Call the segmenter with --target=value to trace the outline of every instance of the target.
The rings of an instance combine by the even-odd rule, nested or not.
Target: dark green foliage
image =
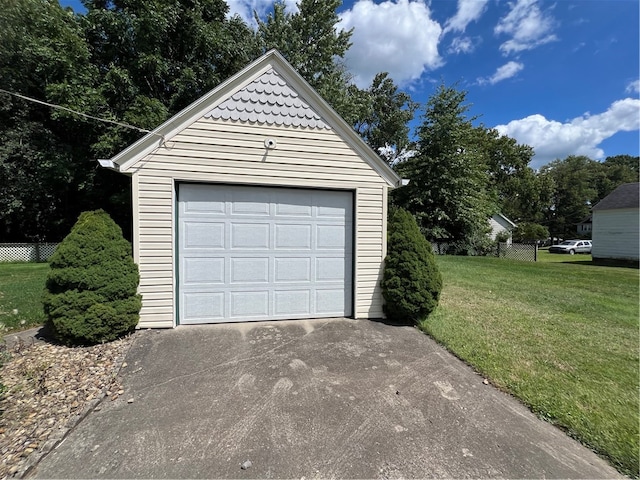
[[[480,231],[471,234],[467,237],[450,242],[446,251],[446,253],[450,255],[473,256],[480,256],[493,255],[495,250],[495,243],[490,237],[486,231]]]
[[[422,234],[413,216],[405,210],[398,208],[392,208],[389,213],[388,228],[388,254],[385,260],[383,278],[381,283],[383,296],[385,301],[384,310],[387,317],[391,320],[403,323],[416,323],[424,319],[434,310],[437,305],[442,287],[442,279],[430,244]]]
[[[549,232],[548,228],[542,225],[534,223],[523,222],[516,227],[513,231],[513,240],[516,242],[529,242],[539,240],[546,240],[549,236]]]
[[[479,142],[478,135],[466,113],[470,107],[466,103],[466,92],[442,85],[427,103],[422,125],[418,129],[417,152],[415,156],[397,166],[398,173],[404,178],[410,179],[409,185],[393,190],[392,199],[396,205],[405,208],[415,216],[422,231],[429,240],[445,239],[449,242],[461,242],[487,231],[489,217],[498,210],[494,193],[488,188],[489,178],[485,150]]]
[[[94,344],[113,340],[132,331],[138,322],[142,299],[136,292],[139,280],[137,265],[132,261],[130,244],[123,238],[121,230],[105,211],[98,210],[82,213],[70,233],[58,247],[50,260],[51,270],[47,278],[45,294],[43,301],[47,322],[58,339],[67,344]]]

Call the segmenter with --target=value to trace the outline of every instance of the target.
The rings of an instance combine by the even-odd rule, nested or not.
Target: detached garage
[[[139,327],[173,327],[180,324],[333,317],[374,318],[383,317],[380,282],[386,249],[386,210],[388,189],[401,185],[401,180],[293,69],[277,51],[271,51],[110,160],[100,163],[132,177],[134,230],[134,258],[140,269],[140,290],[143,300]]]

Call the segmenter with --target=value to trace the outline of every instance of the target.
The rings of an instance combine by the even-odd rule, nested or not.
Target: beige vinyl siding
[[[140,327],[170,328],[174,326],[173,304],[174,300],[173,229],[173,182],[171,178],[142,175],[133,175],[134,207],[134,232],[138,232],[134,242],[134,254],[140,270],[140,281],[139,292],[142,296],[143,303],[140,315]]]
[[[592,258],[597,259],[638,260],[640,245],[640,215],[638,209],[613,209],[609,210],[597,210],[593,212],[592,223]]]
[[[128,170],[134,177],[134,191],[138,197],[134,202],[137,237],[135,243],[136,257],[141,273],[140,293],[143,297],[140,327],[170,327],[175,325],[176,306],[175,235],[175,184],[181,182],[202,182],[349,190],[355,192],[355,216],[354,315],[357,319],[382,317],[382,299],[379,285],[386,244],[383,233],[386,225],[386,182],[332,130],[288,127],[270,127],[201,118]],[[267,150],[263,144],[266,138],[276,139],[276,149]]]

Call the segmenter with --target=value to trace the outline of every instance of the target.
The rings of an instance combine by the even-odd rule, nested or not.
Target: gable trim
[[[273,68],[328,124],[332,129],[392,187],[401,186],[402,180],[333,109],[293,68],[278,51],[271,50],[169,119],[161,125],[110,159],[120,173],[132,173],[137,163],[196,121],[251,83],[257,78]]]

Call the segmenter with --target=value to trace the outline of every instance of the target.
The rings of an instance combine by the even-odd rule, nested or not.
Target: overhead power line
[[[145,129],[121,122],[97,117],[62,106],[43,101],[23,95],[5,90],[0,87],[0,92],[20,98],[29,101],[57,109],[63,110],[89,119],[112,124],[136,130],[143,133],[150,133],[156,135],[161,138],[164,143],[164,136],[146,129]]]

